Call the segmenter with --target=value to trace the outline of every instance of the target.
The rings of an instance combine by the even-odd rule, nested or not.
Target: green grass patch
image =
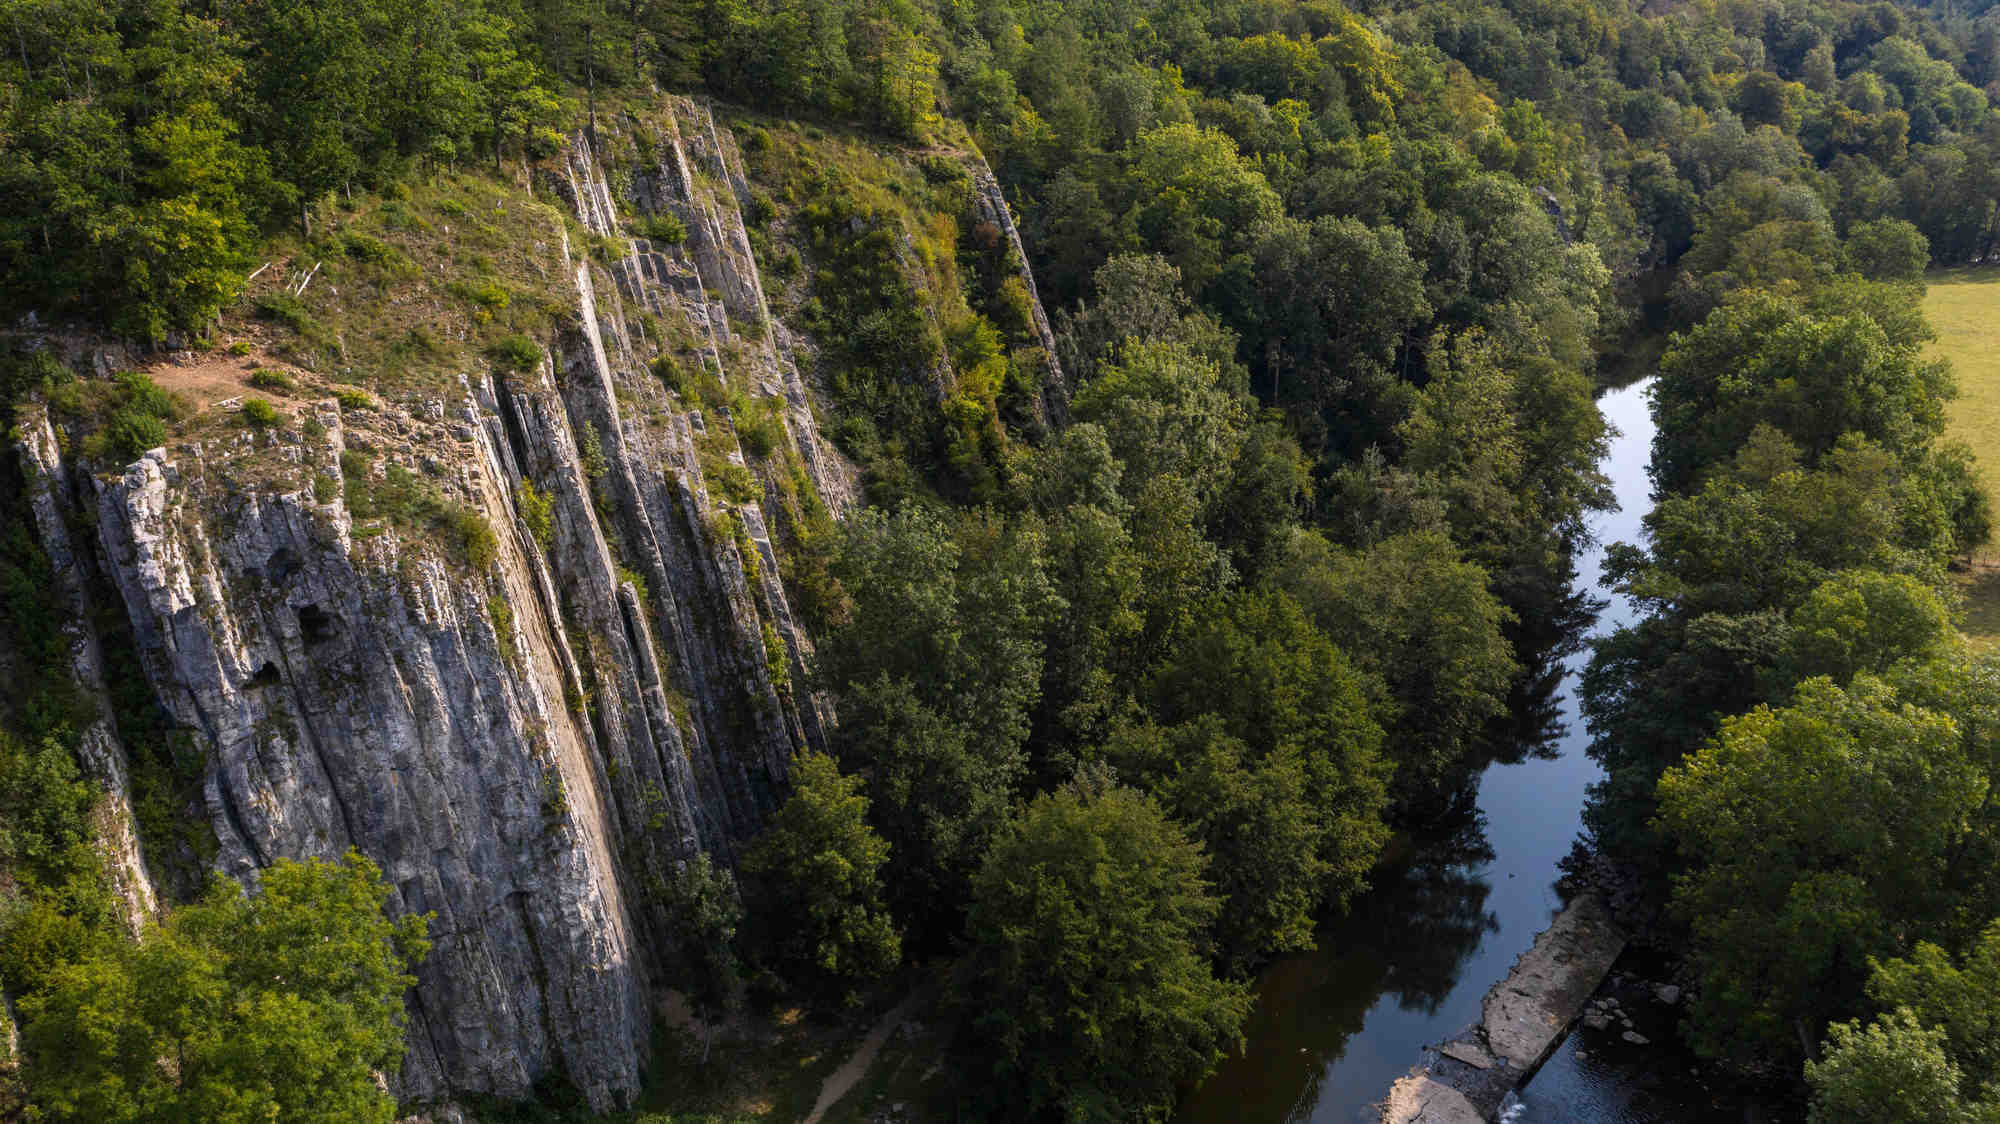
[[[1978,458],[1981,477],[1990,496],[2000,497],[2000,267],[1964,267],[1930,273],[1923,309],[1938,335],[1932,353],[1950,359],[1958,380],[1959,396],[1947,407],[1947,438],[1968,445]],[[1961,590],[1966,599],[1963,627],[1968,637],[1982,646],[2000,646],[2000,550],[1990,544],[1980,550],[1970,571],[1961,577]]]
[[[388,194],[355,194],[352,208],[322,216],[309,242],[289,233],[273,237],[263,256],[289,259],[290,271],[273,271],[256,282],[243,308],[284,329],[272,347],[310,370],[332,372],[388,396],[456,390],[457,377],[506,336],[545,339],[575,305],[567,271],[548,268],[560,252],[565,226],[561,212],[518,187],[471,168],[406,185]],[[294,294],[305,271],[320,267],[302,293]]]

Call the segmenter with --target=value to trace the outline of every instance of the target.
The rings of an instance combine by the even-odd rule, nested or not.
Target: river
[[[1476,803],[1420,837],[1401,839],[1367,894],[1346,917],[1321,929],[1317,951],[1279,959],[1260,976],[1245,1055],[1228,1060],[1183,1103],[1178,1124],[1354,1124],[1375,1119],[1370,1107],[1419,1060],[1423,1049],[1478,1021],[1482,998],[1561,906],[1554,888],[1558,865],[1577,837],[1586,788],[1602,774],[1590,757],[1575,697],[1576,678],[1588,651],[1569,656],[1553,702],[1557,712],[1532,744],[1488,767],[1478,781]],[[1702,1119],[1640,1050],[1583,1050],[1569,1040],[1536,1076],[1510,1120],[1518,1124],[1653,1124]],[[1637,541],[1651,486],[1645,473],[1653,429],[1642,382],[1601,395],[1598,406],[1616,431],[1602,465],[1619,506],[1592,519],[1595,544],[1575,559],[1577,588],[1597,596],[1605,543]],[[1631,618],[1631,604],[1615,596],[1599,612],[1592,627],[1601,632]]]

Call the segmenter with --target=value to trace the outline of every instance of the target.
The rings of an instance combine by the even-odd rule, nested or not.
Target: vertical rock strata
[[[432,913],[432,949],[409,1000],[409,1050],[398,1093],[418,1102],[474,1091],[517,1096],[559,1073],[605,1110],[636,1092],[651,1034],[649,990],[674,942],[661,887],[699,851],[731,862],[782,798],[791,754],[824,743],[834,719],[826,700],[807,690],[810,641],[788,602],[773,534],[811,504],[838,518],[858,501],[854,471],[818,432],[810,384],[814,348],[771,313],[742,215],[751,193],[733,137],[703,105],[673,97],[656,123],[629,122],[597,151],[578,138],[537,188],[561,197],[605,255],[566,245],[550,268],[573,280],[573,302],[534,371],[466,374],[456,394],[343,409],[323,399],[273,430],[211,425],[108,476],[70,458],[48,418],[33,410],[17,436],[40,534],[74,618],[78,682],[102,696],[103,665],[86,611],[90,589],[117,590],[146,674],[172,725],[192,737],[208,761],[203,793],[222,871],[251,885],[273,861],[361,852],[383,867],[397,912]],[[88,765],[110,794],[100,834],[134,926],[157,908],[127,795],[125,756],[109,708],[84,739]],[[478,514],[495,537],[490,550],[468,551],[445,521],[361,519],[349,507],[350,471],[381,481],[390,470],[414,475],[452,511]],[[971,158],[981,217],[1019,241],[991,173]],[[689,233],[673,246],[624,235],[625,219],[670,213]],[[663,353],[721,379],[720,400],[662,376]],[[1051,364],[1038,415],[1061,420],[1062,376]],[[746,458],[735,411],[758,412],[759,455]],[[599,150],[635,157],[608,171]],[[1039,305],[1033,326],[1054,354]]]
[[[70,459],[45,417],[35,414],[18,437],[41,535],[77,621],[78,680],[101,693],[102,663],[87,625],[85,577],[122,597],[145,672],[172,724],[193,737],[208,761],[203,793],[223,872],[251,884],[274,861],[361,852],[383,867],[397,912],[432,913],[433,948],[410,999],[409,1051],[398,1092],[419,1101],[470,1091],[519,1096],[559,1072],[603,1110],[636,1092],[651,1032],[649,990],[673,941],[660,887],[699,851],[732,861],[783,796],[791,754],[824,743],[834,716],[806,687],[811,644],[787,600],[773,533],[809,503],[837,517],[856,503],[854,472],[819,434],[810,385],[812,346],[771,314],[741,212],[751,193],[733,137],[698,103],[669,98],[666,114],[619,137],[640,159],[613,175],[580,138],[537,186],[564,198],[609,262],[567,245],[551,268],[574,280],[573,305],[532,372],[467,374],[455,395],[347,409],[319,400],[273,430],[211,425],[108,476]],[[134,925],[156,908],[125,791],[123,751],[109,717],[84,738],[90,766],[111,794],[103,837]],[[349,471],[380,479],[391,467],[417,478],[453,511],[477,513],[495,535],[491,550],[467,551],[443,523],[360,519],[348,506]],[[657,357],[693,353],[722,382],[726,406],[663,379]],[[624,218],[672,213],[689,231],[679,245],[625,237]],[[984,165],[973,168],[988,219],[1019,239]],[[758,456],[745,457],[734,409],[763,418]],[[1062,376],[1051,367],[1041,414],[1060,419]]]

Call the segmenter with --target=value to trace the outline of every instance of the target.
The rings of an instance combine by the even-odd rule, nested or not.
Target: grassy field
[[[1969,444],[1977,453],[1989,493],[2000,499],[2000,266],[1937,271],[1930,275],[1924,310],[1939,335],[1933,349],[1953,362],[1961,394],[1949,409],[1948,437]],[[1965,632],[1974,640],[1987,645],[2000,644],[2000,546],[1989,545],[1980,552],[1971,571],[1963,576],[1966,605]]]

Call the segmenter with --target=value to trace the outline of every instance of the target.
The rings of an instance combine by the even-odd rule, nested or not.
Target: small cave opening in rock
[[[250,679],[245,684],[246,688],[258,688],[276,686],[280,684],[281,680],[279,671],[274,661],[266,661]]]
[[[294,553],[288,548],[280,548],[271,555],[264,566],[264,577],[273,586],[282,586],[300,567],[300,562]]]
[[[320,644],[337,638],[341,631],[340,617],[328,613],[312,603],[295,607],[301,635],[307,644]]]

